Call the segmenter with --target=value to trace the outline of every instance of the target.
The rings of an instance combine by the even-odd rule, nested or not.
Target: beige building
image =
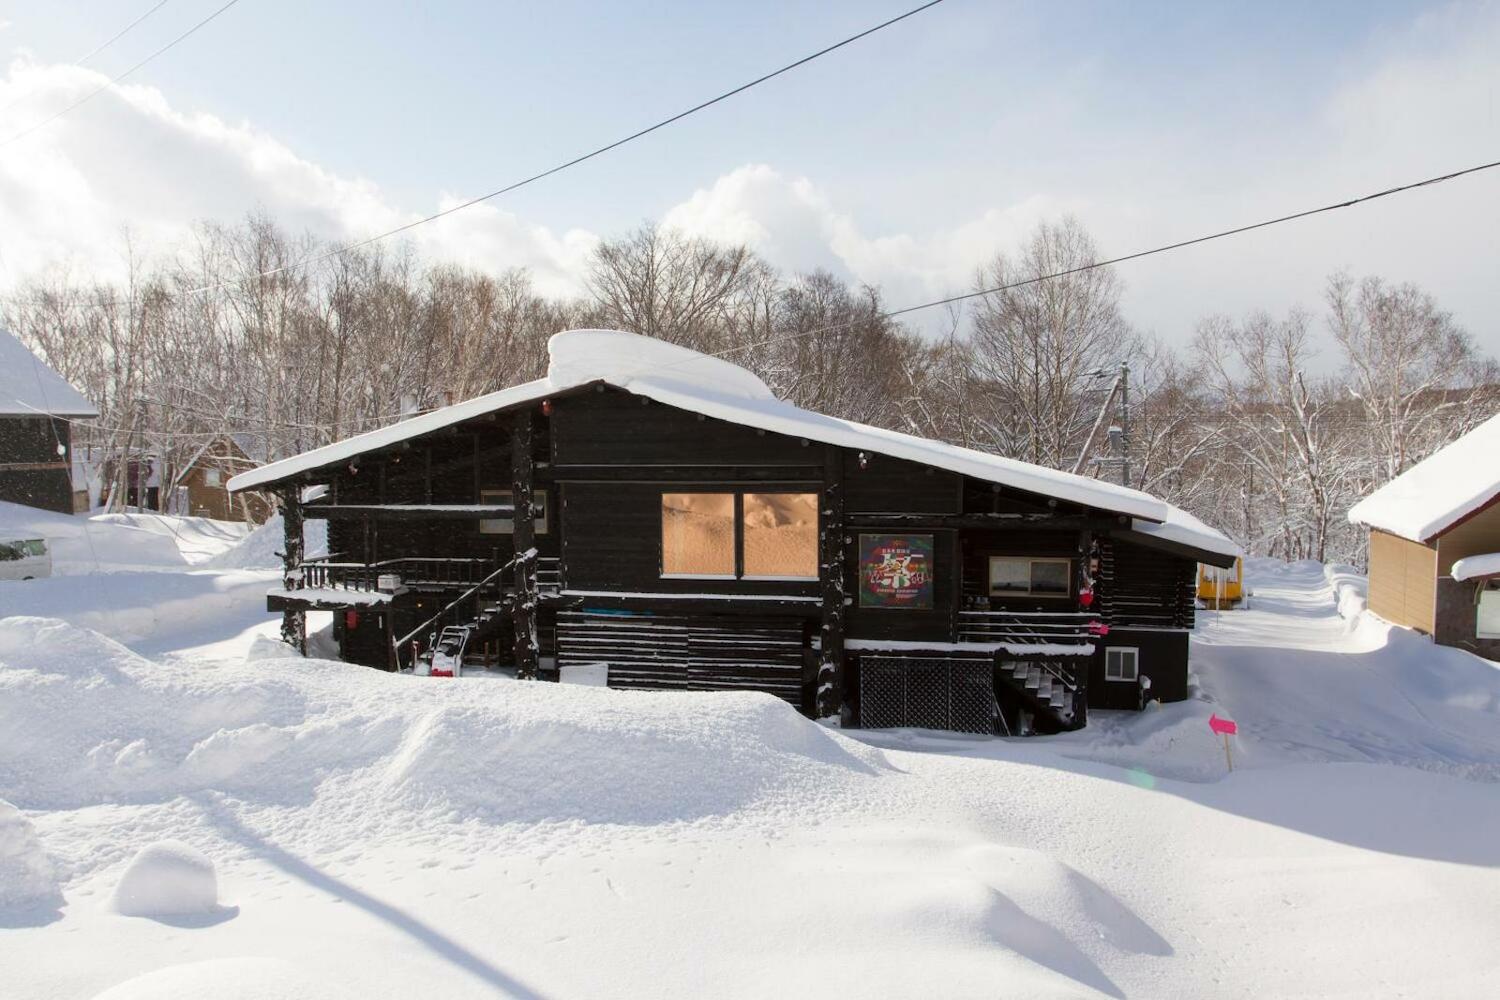
[[[1499,414],[1382,487],[1351,509],[1349,519],[1370,529],[1369,608],[1386,620],[1429,634],[1439,643],[1466,649],[1491,659],[1500,659],[1500,418]]]

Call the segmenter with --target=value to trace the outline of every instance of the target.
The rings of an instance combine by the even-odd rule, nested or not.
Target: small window
[[[1107,681],[1135,682],[1138,678],[1138,649],[1129,647],[1113,647],[1105,650],[1105,676]]]
[[[221,484],[221,473],[219,469],[215,468],[208,468],[203,470],[203,482],[206,487],[219,487]]]
[[[742,498],[743,552],[743,572],[746,579],[790,580],[816,579],[818,575],[817,495],[813,493],[745,493]]]
[[[1070,591],[1071,571],[1071,560],[1063,558],[1040,558],[1001,556],[992,556],[990,560],[990,595],[997,596],[1067,597]]]
[[[1476,637],[1486,639],[1500,639],[1500,580],[1488,580],[1478,594],[1476,621]]]
[[[47,548],[45,540],[39,539],[35,540],[29,540],[19,543],[23,548],[24,554],[37,557],[47,556]]]
[[[536,512],[534,520],[534,529],[537,534],[548,534],[548,499],[546,490],[535,490],[533,496]],[[484,519],[479,521],[479,532],[486,534],[513,534],[513,518]],[[511,504],[514,493],[510,490],[480,490],[480,504]]]
[[[685,577],[734,579],[736,574],[735,543],[735,493],[663,493],[662,501],[662,575],[668,577]]]

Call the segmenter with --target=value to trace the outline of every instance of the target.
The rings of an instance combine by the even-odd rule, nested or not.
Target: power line
[[[229,0],[225,4],[187,30],[130,67],[81,98],[52,115],[13,135],[0,142],[1,149],[61,118],[132,74],[193,34],[239,2],[239,0]]]
[[[166,4],[170,0],[159,0],[153,6],[130,22],[108,39],[83,56],[73,61],[70,65],[81,66],[103,51],[137,26]],[[0,115],[8,112],[19,105],[25,103],[32,95],[23,95],[0,107]]]
[[[159,0],[156,4],[128,24],[114,35],[85,55],[74,61],[74,65],[82,65],[110,46],[149,17],[166,4],[170,0]]]
[[[1412,190],[1445,182],[1500,166],[1497,160],[1338,202],[1115,257],[988,288],[951,296],[809,330],[775,337],[726,349],[709,356],[717,357],[792,340],[801,339],[867,322],[872,318],[889,319],[931,308],[961,302],[1175,250],[1341,209]]]
[[[929,0],[923,4],[848,37],[637,131],[535,174],[432,214],[359,241],[322,254],[311,255],[248,277],[214,283],[188,290],[188,295],[205,292],[238,282],[267,277],[333,258],[432,222],[508,193],[595,158],[666,127],[804,65],[935,6],[944,0]]]

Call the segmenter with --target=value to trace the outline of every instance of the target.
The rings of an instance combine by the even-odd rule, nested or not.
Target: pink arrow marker
[[[1237,734],[1237,724],[1232,720],[1218,717],[1216,714],[1212,714],[1209,721],[1209,725],[1211,729],[1215,734],[1227,735],[1233,735]]]

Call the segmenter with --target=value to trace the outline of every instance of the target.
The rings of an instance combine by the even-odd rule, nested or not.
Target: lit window
[[[664,493],[662,497],[662,576],[732,578],[735,574],[735,495],[731,493]]]
[[[1137,648],[1121,647],[1106,648],[1105,659],[1105,676],[1108,681],[1136,682],[1138,676],[1138,652]]]
[[[537,490],[532,494],[535,508],[534,529],[537,534],[548,534],[547,497],[547,490]],[[496,518],[479,520],[479,532],[487,534],[513,534],[513,518]],[[512,503],[513,495],[512,490],[481,490],[479,503],[486,504],[504,505]]]
[[[743,497],[743,571],[746,578],[779,579],[816,579],[818,574],[817,497],[815,493],[745,493]]]
[[[1021,596],[1066,597],[1070,592],[1071,561],[1067,559],[996,556],[990,558],[990,595],[995,596]]]
[[[1488,580],[1479,593],[1476,620],[1476,638],[1500,639],[1500,580]]]

